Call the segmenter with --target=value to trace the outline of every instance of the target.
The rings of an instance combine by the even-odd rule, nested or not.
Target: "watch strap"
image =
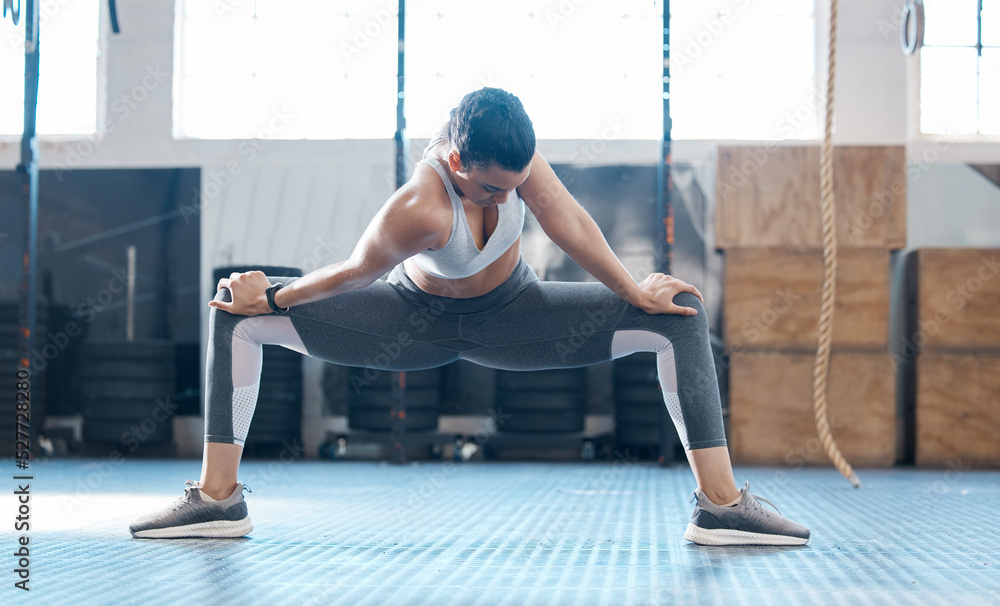
[[[279,282],[270,286],[265,292],[266,300],[273,313],[283,314],[289,312],[289,307],[281,308],[276,305],[274,298],[275,292],[283,287],[283,283]]]

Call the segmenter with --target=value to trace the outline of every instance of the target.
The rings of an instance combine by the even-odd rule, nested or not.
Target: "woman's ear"
[[[448,156],[449,166],[452,172],[459,173],[465,172],[463,169],[459,151],[453,147]]]

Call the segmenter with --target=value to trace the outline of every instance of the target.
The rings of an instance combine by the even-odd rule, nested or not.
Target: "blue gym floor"
[[[181,494],[185,479],[198,479],[200,461],[68,460],[32,462],[30,594],[14,589],[13,479],[3,491],[2,584],[0,603],[151,605],[156,604],[490,604],[720,604],[1000,604],[1000,473],[963,470],[860,470],[864,487],[856,491],[832,469],[737,468],[737,480],[750,480],[752,492],[773,500],[782,512],[812,528],[812,541],[801,548],[714,548],[693,546],[681,537],[691,511],[692,477],[687,467],[662,468],[646,463],[418,463],[400,467],[378,462],[244,461],[241,478],[254,490],[247,498],[255,529],[249,538],[230,540],[133,540],[126,530],[132,518],[167,505]]]

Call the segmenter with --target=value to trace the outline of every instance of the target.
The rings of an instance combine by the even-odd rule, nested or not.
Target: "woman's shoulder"
[[[450,229],[453,217],[451,199],[440,177],[433,168],[424,163],[418,163],[414,168],[411,178],[390,198],[390,203],[404,211],[404,216],[408,216],[424,225],[430,226],[436,229]]]

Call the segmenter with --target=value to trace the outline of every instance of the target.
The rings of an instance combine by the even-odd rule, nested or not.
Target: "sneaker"
[[[241,537],[250,533],[253,528],[243,496],[244,485],[238,482],[234,491],[228,498],[212,502],[202,498],[201,485],[191,479],[186,482],[185,494],[168,507],[160,511],[137,519],[129,528],[133,538],[152,538]]]
[[[805,545],[810,537],[810,531],[805,527],[782,516],[771,502],[758,496],[750,494],[748,481],[741,491],[741,500],[735,507],[719,506],[708,499],[702,491],[696,489],[691,498],[697,501],[691,520],[684,534],[685,539],[700,545]],[[764,508],[762,501],[774,507],[774,511]]]

